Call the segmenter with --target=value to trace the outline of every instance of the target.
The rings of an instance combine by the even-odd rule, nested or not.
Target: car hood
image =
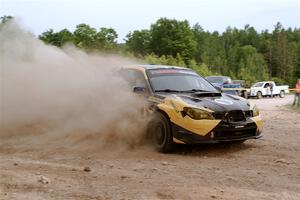
[[[245,99],[237,96],[226,94],[221,93],[220,95],[216,96],[208,96],[210,95],[205,96],[205,94],[201,93],[173,94],[165,94],[167,93],[158,95],[162,98],[167,98],[171,100],[172,101],[173,100],[177,102],[182,102],[182,104],[185,104],[184,107],[188,106],[192,107],[205,108],[211,110],[215,112],[224,112],[240,110],[244,111],[248,111],[250,108],[250,103]]]

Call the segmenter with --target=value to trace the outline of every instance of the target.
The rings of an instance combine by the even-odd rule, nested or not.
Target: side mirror
[[[145,89],[147,88],[139,86],[136,86],[133,88],[133,92],[136,93],[143,93],[147,90]]]

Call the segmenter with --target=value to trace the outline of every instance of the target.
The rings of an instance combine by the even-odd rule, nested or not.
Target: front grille
[[[235,122],[246,121],[246,119],[252,117],[253,115],[252,111],[250,110],[248,111],[237,111],[221,112],[217,112],[213,113],[214,118],[217,119],[223,120],[227,122]]]
[[[234,139],[245,138],[253,136],[257,135],[256,134],[256,129],[249,129],[247,130],[228,131],[216,131],[214,134],[215,139]]]
[[[233,122],[246,121],[246,118],[243,112],[241,111],[230,111],[226,116],[226,118],[228,122]]]

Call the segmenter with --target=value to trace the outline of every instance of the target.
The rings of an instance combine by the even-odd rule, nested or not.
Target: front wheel
[[[257,98],[260,99],[262,98],[262,94],[259,90],[259,92],[257,92]]]
[[[157,113],[154,117],[154,118],[149,124],[149,134],[155,147],[157,151],[164,153],[168,153],[172,151],[174,146],[172,133],[171,128],[171,126],[168,118],[164,115],[160,113]]]
[[[280,98],[284,98],[285,94],[285,92],[283,90],[279,92],[281,93],[279,94]]]

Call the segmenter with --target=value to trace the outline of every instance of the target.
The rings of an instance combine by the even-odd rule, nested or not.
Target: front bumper
[[[255,90],[250,90],[249,95],[251,97],[256,97],[257,95],[257,91]]]
[[[233,122],[229,123],[224,121],[222,121],[208,133],[204,135],[201,135],[190,131],[173,123],[172,124],[173,141],[176,143],[192,144],[203,143],[216,143],[230,141],[238,141],[252,139],[257,139],[262,137],[261,132],[256,123],[250,119],[243,122]]]

